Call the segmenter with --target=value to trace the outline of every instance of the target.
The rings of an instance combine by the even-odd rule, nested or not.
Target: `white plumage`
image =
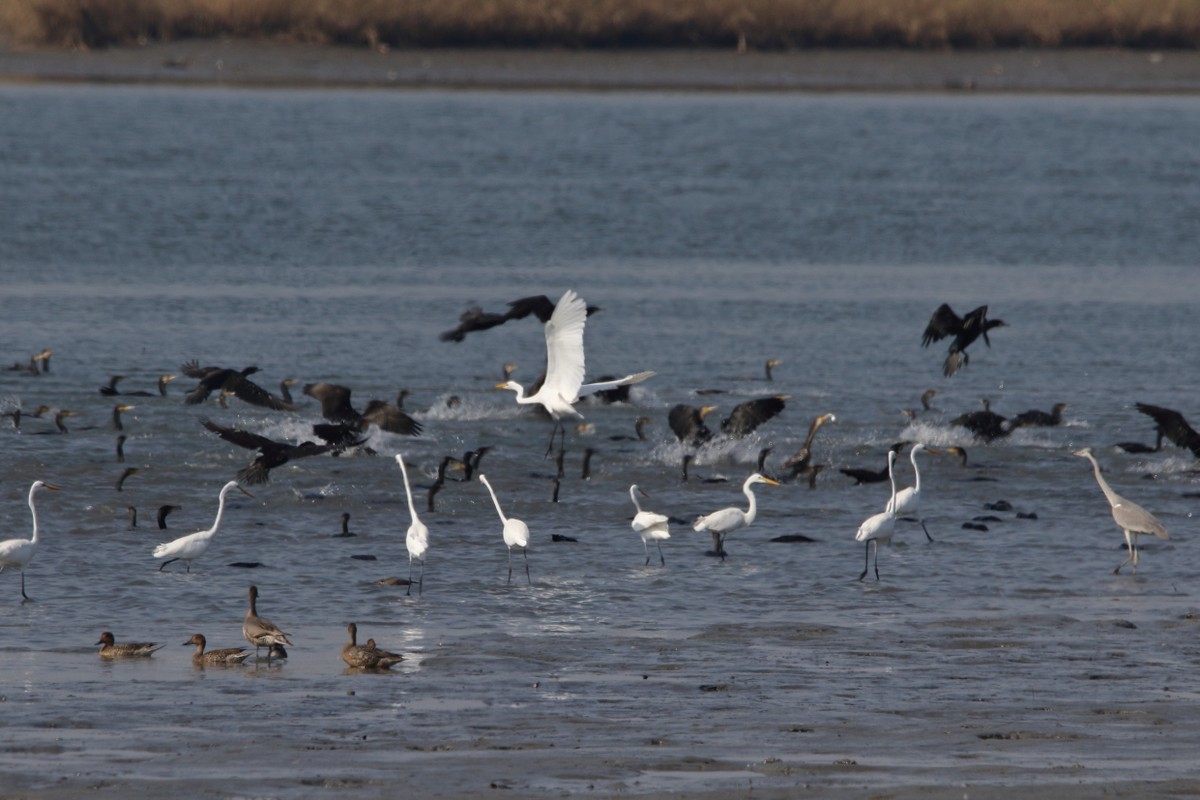
[[[888,451],[888,472],[891,485],[891,497],[884,511],[867,518],[860,526],[856,534],[856,541],[864,542],[866,548],[864,569],[859,578],[860,582],[868,573],[870,551],[873,543],[875,554],[875,573],[878,581],[879,577],[877,561],[879,542],[889,543],[894,533],[896,515],[895,511],[897,494],[895,485],[894,472],[895,451]]]
[[[752,524],[756,517],[757,511],[756,498],[751,489],[753,484],[760,483],[776,486],[780,483],[755,472],[747,478],[741,489],[748,499],[749,505],[746,511],[733,507],[728,507],[698,518],[692,528],[698,532],[709,531],[713,539],[715,553],[725,559],[724,542],[726,535],[733,530]]]
[[[519,519],[506,517],[499,503],[493,488],[484,475],[480,474],[479,479],[488,490],[503,525],[502,537],[508,549],[509,570],[508,580],[511,584],[512,570],[511,552],[513,547],[520,547],[525,558],[525,569],[527,576],[527,581],[531,583],[527,555],[527,549],[529,538],[529,529],[525,522]]]
[[[21,574],[21,591],[23,599],[29,599],[25,591],[24,569],[30,562],[35,554],[38,542],[38,520],[35,502],[35,494],[42,488],[58,491],[61,487],[38,480],[33,482],[28,494],[28,503],[32,517],[32,533],[30,539],[15,538],[0,542],[0,572],[7,567],[17,567]]]
[[[234,481],[230,481],[220,490],[218,509],[213,525],[208,529],[184,536],[155,547],[152,554],[156,558],[168,559],[160,565],[159,572],[169,564],[177,560],[185,561],[189,573],[191,561],[203,555],[207,550],[212,538],[219,529],[224,513],[227,495],[234,487],[248,496],[253,496]]]
[[[631,524],[633,530],[639,534],[643,542],[646,558],[646,566],[650,561],[648,550],[648,540],[654,540],[660,556],[660,564],[665,565],[665,559],[662,554],[660,541],[670,538],[669,527],[669,519],[666,515],[642,509],[637,497],[638,492],[646,496],[636,484],[630,486],[630,496],[635,507],[636,513]]]
[[[395,458],[401,469],[411,518],[411,522],[406,534],[406,547],[410,562],[409,585],[407,594],[411,594],[412,567],[414,559],[421,561],[421,571],[419,579],[419,593],[423,591],[423,583],[424,557],[428,547],[428,527],[419,520],[415,507],[405,464],[402,455],[397,454]]]

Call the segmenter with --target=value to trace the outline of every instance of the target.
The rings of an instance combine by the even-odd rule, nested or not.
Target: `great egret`
[[[514,546],[521,548],[525,561],[525,569],[528,581],[531,585],[527,555],[527,549],[529,537],[529,532],[527,524],[519,519],[506,517],[499,503],[493,488],[484,475],[480,474],[479,479],[488,490],[503,525],[503,539],[508,549],[508,557],[509,565],[508,582],[511,583],[512,569],[511,551]]]
[[[988,306],[980,306],[960,318],[948,304],[943,303],[933,314],[924,332],[922,342],[923,347],[950,335],[956,336],[949,348],[943,371],[947,377],[953,376],[960,368],[968,363],[969,359],[966,348],[982,335],[986,345],[990,348],[989,329],[1007,325],[1001,320],[987,320]]]
[[[338,452],[348,447],[361,444],[366,440],[320,444],[306,441],[296,445],[276,441],[252,432],[226,426],[201,418],[202,426],[227,441],[240,447],[259,451],[259,456],[252,462],[238,471],[236,479],[249,485],[260,485],[268,482],[270,471],[293,460],[333,452]]]
[[[910,458],[914,471],[915,480],[913,486],[904,488],[894,495],[894,502],[889,502],[889,508],[896,516],[907,515],[916,515],[929,542],[934,542],[928,531],[920,511],[921,479],[919,468],[916,457],[918,453],[927,449],[922,443],[915,443],[911,449]],[[931,454],[940,455],[940,451],[928,450]]]
[[[568,416],[583,417],[573,406],[583,397],[601,390],[639,383],[653,376],[653,371],[634,373],[619,379],[588,384],[582,383],[585,372],[583,337],[588,307],[574,291],[566,290],[544,327],[547,352],[546,376],[540,388],[532,396],[526,397],[524,387],[510,379],[496,387],[515,391],[517,404],[540,404],[555,422],[547,455],[553,450],[554,434],[560,431],[566,440],[561,418]]]
[[[341,657],[350,667],[358,669],[388,669],[395,664],[404,660],[402,655],[379,649],[373,639],[369,639],[366,645],[357,645],[357,624],[352,622],[348,624],[349,641],[342,648]]]
[[[202,403],[214,391],[220,392],[223,397],[232,395],[247,403],[275,410],[294,410],[292,405],[275,396],[250,380],[249,376],[260,371],[257,366],[250,366],[240,370],[215,366],[201,366],[194,360],[182,365],[181,371],[184,375],[199,380],[198,385],[185,396],[185,403],[190,405]]]
[[[411,595],[411,581],[413,563],[414,559],[421,561],[421,570],[419,580],[419,594],[423,592],[423,574],[425,562],[425,556],[428,546],[428,527],[419,520],[416,510],[405,464],[401,454],[396,454],[395,459],[401,470],[411,518],[411,523],[407,530],[406,537],[406,547],[410,562],[409,585],[406,594]]]
[[[693,530],[699,532],[710,531],[714,544],[714,552],[724,560],[726,554],[723,546],[726,535],[732,531],[752,524],[757,514],[756,498],[751,488],[756,482],[776,486],[780,485],[777,481],[754,472],[745,480],[742,489],[749,502],[748,510],[744,511],[736,507],[728,507],[698,518],[693,525]]]
[[[1163,435],[1176,445],[1191,450],[1195,456],[1200,457],[1200,433],[1193,429],[1180,412],[1140,402],[1135,404],[1138,411],[1151,417],[1156,422],[1159,433],[1159,444]]]
[[[274,646],[294,646],[288,638],[289,634],[284,632],[268,619],[258,616],[256,606],[258,591],[256,586],[249,586],[249,608],[244,618],[242,631],[244,638],[251,644],[255,646],[255,654],[257,659],[259,649],[264,646],[269,648],[267,660],[270,665]]]
[[[169,559],[160,565],[159,572],[169,564],[179,560],[185,561],[189,573],[191,561],[201,556],[207,550],[212,538],[218,530],[224,514],[227,495],[234,487],[249,497],[253,496],[239,485],[236,481],[230,481],[224,485],[219,494],[217,513],[212,526],[208,529],[187,535],[159,545],[153,549],[153,557]]]
[[[951,424],[965,427],[979,438],[987,442],[1006,436],[1011,432],[1011,426],[1007,426],[1008,420],[1004,417],[992,411],[990,407],[990,401],[986,398],[981,398],[983,410],[965,413],[951,420]]]
[[[25,590],[24,569],[31,561],[36,551],[39,529],[37,512],[35,502],[35,494],[43,488],[55,491],[62,490],[59,486],[39,480],[33,482],[28,494],[28,503],[32,518],[32,534],[30,539],[23,539],[19,538],[0,541],[0,573],[7,567],[15,567],[21,572],[21,593],[24,600],[29,600]]]
[[[99,639],[95,644],[102,645],[99,654],[101,658],[110,659],[148,657],[164,646],[156,643],[149,643],[135,642],[116,644],[113,633],[106,631],[101,634]]]
[[[207,642],[204,635],[196,633],[189,640],[182,643],[183,646],[194,645],[196,649],[192,656],[192,661],[195,666],[234,666],[242,664],[251,654],[247,649],[239,647],[205,650]]]
[[[1046,412],[1034,409],[1016,415],[1011,421],[1011,428],[1022,427],[1049,427],[1062,425],[1062,412],[1068,407],[1068,403],[1056,403],[1052,408],[1051,412]]]
[[[1086,447],[1072,453],[1076,456],[1086,458],[1091,462],[1096,480],[1110,504],[1113,518],[1119,527],[1123,530],[1128,552],[1126,559],[1114,570],[1114,574],[1118,574],[1121,568],[1132,560],[1132,569],[1135,573],[1138,563],[1137,536],[1142,535],[1154,535],[1165,540],[1170,540],[1170,535],[1163,525],[1149,512],[1140,506],[1118,495],[1110,486],[1102,475],[1100,467],[1090,448]]]
[[[897,496],[893,470],[896,453],[893,449],[888,455],[888,472],[891,485],[891,498],[884,511],[870,517],[861,524],[856,534],[856,541],[865,542],[865,558],[864,569],[859,577],[860,581],[864,579],[868,572],[870,552],[873,542],[875,554],[875,572],[877,581],[879,580],[878,563],[878,548],[880,542],[890,543],[894,530],[896,515],[894,510]]]
[[[646,556],[645,565],[650,564],[650,557],[648,551],[648,540],[654,540],[660,556],[660,564],[665,566],[665,559],[661,550],[661,541],[670,538],[669,527],[669,519],[666,515],[642,509],[637,497],[639,493],[648,498],[647,494],[635,484],[630,487],[629,494],[637,512],[631,523],[632,528],[642,539]]]

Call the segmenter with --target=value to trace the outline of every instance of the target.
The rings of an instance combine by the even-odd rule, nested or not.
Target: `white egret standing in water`
[[[660,564],[665,566],[665,560],[661,548],[661,541],[670,538],[669,527],[669,519],[666,515],[642,509],[637,497],[638,492],[647,497],[649,497],[635,484],[630,486],[630,496],[637,512],[631,523],[633,530],[639,534],[643,542],[646,558],[645,565],[650,564],[647,540],[654,540],[660,556]]]
[[[29,600],[25,588],[24,569],[32,559],[35,553],[38,542],[38,520],[35,502],[35,495],[39,489],[45,488],[56,491],[61,490],[58,486],[38,480],[33,482],[28,494],[28,503],[32,517],[32,534],[30,539],[11,539],[0,542],[0,572],[7,567],[17,567],[21,574],[21,592],[24,600]]]
[[[919,452],[926,450],[931,454],[940,455],[940,451],[928,449],[921,443],[915,443],[911,449],[910,454],[910,460],[914,469],[915,481],[914,486],[902,489],[895,496],[894,502],[889,503],[890,508],[897,516],[912,515],[916,516],[929,542],[934,541],[928,531],[920,511],[921,479],[919,468],[916,457]]]
[[[406,468],[402,455],[397,454],[395,458],[401,469],[411,518],[411,522],[406,535],[406,547],[410,562],[409,585],[406,594],[411,595],[412,570],[414,558],[421,561],[421,570],[419,580],[419,594],[423,592],[423,575],[425,560],[425,555],[428,545],[428,527],[419,520],[415,507]]]
[[[744,511],[736,507],[728,507],[698,518],[692,528],[698,532],[709,531],[713,538],[715,554],[724,559],[726,554],[723,546],[726,535],[733,530],[752,524],[756,517],[757,511],[756,498],[751,488],[753,484],[760,483],[776,486],[780,485],[777,481],[754,472],[744,482],[742,489],[749,502],[748,510]]]
[[[479,479],[488,490],[503,525],[503,539],[508,549],[509,570],[507,582],[511,583],[512,573],[511,551],[514,546],[520,547],[524,556],[527,581],[531,584],[527,554],[529,530],[525,522],[519,519],[506,517],[499,503],[493,488],[484,475],[480,474]]]
[[[873,542],[875,555],[874,567],[877,581],[879,577],[877,560],[879,543],[890,543],[894,531],[896,516],[895,509],[897,496],[894,475],[894,463],[896,454],[894,450],[888,452],[888,473],[891,486],[891,497],[884,511],[870,517],[861,524],[856,535],[856,541],[865,542],[865,558],[864,569],[859,578],[861,582],[868,573],[870,552]]]
[[[160,564],[159,572],[169,564],[179,560],[185,561],[189,573],[191,561],[205,554],[212,538],[218,530],[224,514],[227,493],[235,488],[249,497],[253,496],[239,485],[236,481],[230,481],[220,490],[218,509],[213,525],[208,529],[181,537],[169,542],[160,544],[153,550],[153,557],[169,559]]]

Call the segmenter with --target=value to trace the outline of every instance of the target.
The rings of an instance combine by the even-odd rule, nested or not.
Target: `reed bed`
[[[0,41],[12,47],[104,47],[193,38],[228,37],[375,47],[547,47],[570,48],[735,47],[769,50],[828,47],[958,48],[1051,47],[1195,48],[1200,45],[1200,0],[4,0],[0,5]]]

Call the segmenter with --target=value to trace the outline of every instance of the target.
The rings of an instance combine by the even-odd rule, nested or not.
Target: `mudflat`
[[[941,91],[1171,93],[1200,91],[1200,51],[1103,49],[935,51],[871,49],[741,53],[731,50],[644,50],[375,49],[233,40],[195,40],[100,50],[0,50],[0,80],[10,82],[69,82],[211,84],[277,87],[439,87],[473,89],[643,90],[937,92]]]

